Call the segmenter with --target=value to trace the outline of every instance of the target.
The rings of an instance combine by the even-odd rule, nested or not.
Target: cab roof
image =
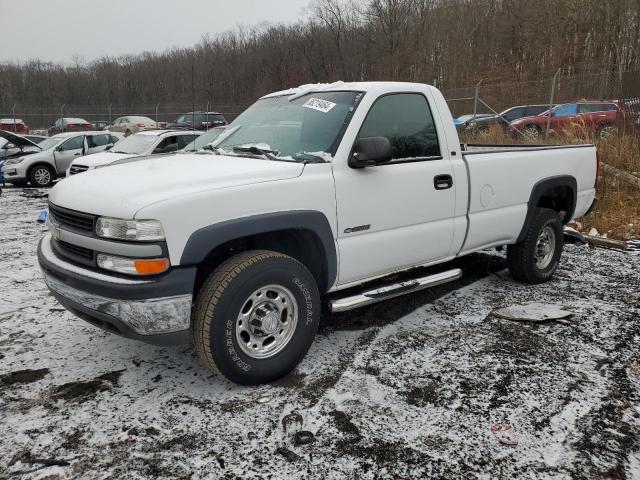
[[[296,97],[305,95],[310,93],[336,91],[378,92],[381,93],[391,91],[415,91],[426,88],[431,89],[435,89],[435,87],[425,84],[421,84],[409,82],[388,82],[384,81],[370,82],[348,82],[339,81],[332,83],[327,83],[307,84],[297,87],[268,94],[260,98],[269,98],[281,96],[292,96]]]

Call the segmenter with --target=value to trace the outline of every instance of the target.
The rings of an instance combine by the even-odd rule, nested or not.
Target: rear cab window
[[[422,161],[440,159],[441,153],[434,119],[426,97],[419,93],[398,93],[383,96],[376,100],[369,111],[364,121],[357,138],[376,137],[386,137],[391,143],[393,154],[391,164],[412,161]]]

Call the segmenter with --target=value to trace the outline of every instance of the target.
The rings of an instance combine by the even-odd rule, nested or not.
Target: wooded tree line
[[[7,113],[17,103],[20,111],[59,105],[122,106],[134,111],[137,106],[158,103],[187,105],[211,101],[213,106],[248,104],[265,93],[307,83],[356,80],[395,80],[434,83],[446,90],[474,84],[481,78],[488,84],[512,81],[517,82],[549,78],[561,66],[564,76],[604,72],[614,74],[630,70],[640,70],[640,0],[370,0],[357,2],[348,0],[314,0],[310,6],[311,14],[294,24],[257,26],[212,36],[206,34],[193,48],[176,48],[163,52],[102,58],[86,64],[78,59],[73,65],[66,66],[35,60],[0,65],[0,111]]]

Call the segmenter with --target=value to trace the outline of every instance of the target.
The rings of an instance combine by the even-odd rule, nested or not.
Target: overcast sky
[[[116,0],[109,1],[80,0],[0,0],[0,61],[23,61],[34,58],[49,61],[70,63],[75,54],[89,61],[102,56],[165,50],[173,46],[191,46],[199,41],[204,33],[214,34],[233,29],[239,25],[251,26],[266,22],[292,22],[306,14],[310,0]]]

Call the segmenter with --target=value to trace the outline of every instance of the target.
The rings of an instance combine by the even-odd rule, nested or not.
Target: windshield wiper
[[[223,154],[223,150],[221,148],[213,146],[214,145],[208,144],[204,146],[200,149],[203,150],[210,151],[218,155],[219,155]]]
[[[275,154],[279,153],[278,151],[260,148],[256,146],[235,146],[232,151],[239,152],[243,152],[250,153],[256,155],[262,155],[270,160],[274,160],[278,161],[283,160],[274,155]]]
[[[299,158],[305,162],[306,163],[328,163],[328,161],[324,158],[318,155],[313,154],[306,152],[300,152],[294,155],[295,158]]]

